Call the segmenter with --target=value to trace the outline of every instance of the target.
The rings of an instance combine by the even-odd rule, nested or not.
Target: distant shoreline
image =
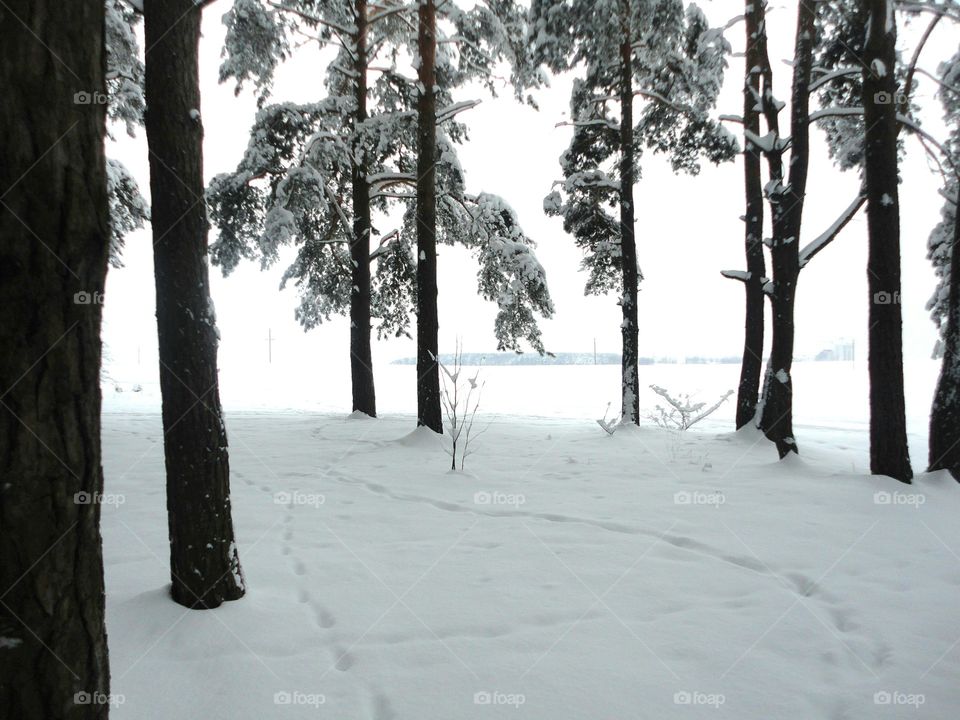
[[[553,365],[620,365],[623,357],[618,353],[579,353],[561,352],[541,356],[535,353],[522,353],[493,352],[489,353],[462,353],[461,364],[465,366],[530,366]],[[691,357],[680,360],[673,358],[656,358],[644,357],[638,359],[638,365],[669,364],[738,364],[742,360],[738,357],[723,357],[719,358]],[[391,365],[416,365],[416,358],[402,358],[391,361]],[[451,366],[455,359],[453,354],[440,354],[440,363]]]

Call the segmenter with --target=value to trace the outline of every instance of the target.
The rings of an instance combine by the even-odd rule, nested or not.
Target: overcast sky
[[[662,158],[650,155],[642,160],[642,176],[636,188],[638,254],[644,277],[639,300],[641,356],[739,355],[742,348],[743,292],[740,284],[720,277],[720,269],[743,269],[743,176],[740,162],[705,168],[697,177],[675,176]],[[567,117],[570,77],[559,77],[537,95],[540,112],[517,104],[509,91],[494,100],[480,89],[461,90],[457,99],[482,98],[483,104],[460,117],[470,128],[471,141],[459,150],[470,192],[489,191],[501,195],[514,207],[528,235],[536,240],[558,313],[542,324],[546,346],[552,351],[588,351],[596,340],[599,351],[618,352],[620,315],[615,297],[583,297],[584,274],[578,271],[581,255],[559,219],[544,217],[541,202],[559,175],[558,158],[570,141],[570,128],[555,126]],[[217,267],[210,270],[221,335],[220,366],[225,368],[266,362],[268,330],[274,337],[274,356],[296,356],[310,366],[348,378],[348,323],[343,318],[305,334],[295,321],[296,290],[278,290],[286,259],[263,273],[256,262],[243,264],[225,280]],[[797,354],[810,356],[843,337],[855,338],[860,356],[865,356],[868,305],[865,218],[862,213],[801,275],[797,305]],[[929,358],[936,334],[925,307],[936,282],[925,252],[928,234],[939,218],[938,180],[915,141],[909,139],[901,189],[904,343],[907,358]],[[123,268],[109,270],[104,335],[110,362],[121,377],[151,380],[156,373],[156,338],[150,229],[128,237]],[[205,10],[201,48],[202,115],[205,129],[205,177],[234,169],[243,154],[256,106],[251,92],[234,97],[233,86],[217,84],[227,0],[221,0]],[[449,351],[460,336],[467,351],[490,351],[496,347],[492,329],[496,309],[476,296],[475,266],[463,249],[440,248],[440,351]],[[841,173],[830,164],[819,133],[813,145],[803,236],[804,243],[828,226],[855,195],[859,181],[854,173]],[[322,98],[324,69],[317,54],[307,53],[281,69],[273,96],[278,100],[311,101]],[[783,62],[792,52],[795,4],[777,2],[770,15],[771,50],[779,98],[789,99],[789,69]],[[148,187],[146,142],[142,131],[132,141],[118,128],[107,153],[128,165],[146,195]],[[718,111],[729,114],[741,113],[742,59],[733,57]],[[932,71],[957,48],[948,23],[943,23],[929,43],[922,65]],[[915,98],[925,107],[924,126],[939,135],[941,110],[932,82],[920,76]],[[415,355],[412,341],[391,339],[374,345],[375,363]],[[740,2],[721,0],[703,4],[712,22],[719,25],[743,10]],[[742,46],[742,24],[727,32],[736,50]],[[909,44],[916,31],[901,31],[901,45]]]

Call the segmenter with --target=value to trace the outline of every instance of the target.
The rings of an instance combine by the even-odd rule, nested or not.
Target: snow
[[[126,497],[126,503],[101,506],[114,718],[201,717],[211,719],[336,718],[687,718],[720,707],[718,716],[802,720],[820,718],[951,717],[960,701],[957,595],[960,584],[960,486],[944,473],[920,474],[912,487],[868,474],[863,367],[845,363],[794,363],[795,428],[802,455],[778,463],[774,448],[753,429],[730,433],[734,402],[704,421],[702,432],[620,427],[612,437],[596,426],[599,397],[616,396],[618,368],[484,368],[488,391],[477,422],[486,427],[464,472],[451,472],[442,437],[415,426],[413,415],[388,413],[378,420],[345,413],[251,409],[261,402],[243,392],[263,392],[274,408],[287,400],[271,384],[290,374],[279,368],[254,388],[226,367],[222,391],[230,436],[232,509],[248,595],[213,611],[187,611],[169,599],[161,424],[155,387],[146,383],[144,393],[105,393],[103,422],[105,491]],[[738,366],[640,367],[642,384],[730,387]],[[908,418],[914,431],[924,432],[917,397],[926,404],[934,374],[907,370]],[[492,414],[520,406],[524,396],[543,398],[543,412],[571,412],[574,403],[597,413],[573,419]],[[385,408],[393,404],[394,386],[409,387],[416,368],[383,378],[377,393]],[[277,493],[324,502],[274,502]],[[911,433],[915,460],[925,437]],[[298,383],[298,398],[317,393]]]
[[[781,137],[775,132],[769,132],[762,137],[748,130],[744,130],[745,137],[763,152],[768,154],[777,151],[781,151],[789,146],[789,140]]]

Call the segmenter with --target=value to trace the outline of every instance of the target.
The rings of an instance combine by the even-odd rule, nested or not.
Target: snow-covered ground
[[[960,523],[960,487],[945,474],[920,475],[913,487],[867,475],[862,374],[839,363],[798,368],[797,381],[822,388],[797,409],[802,456],[782,463],[756,431],[729,433],[730,408],[698,432],[677,434],[650,427],[607,436],[595,423],[608,399],[576,389],[589,368],[489,369],[487,426],[463,472],[452,473],[440,439],[413,430],[412,416],[392,413],[377,420],[350,418],[345,413],[231,409],[251,404],[223,382],[231,453],[234,517],[249,593],[215,611],[187,611],[169,601],[161,421],[150,385],[140,393],[105,391],[103,526],[114,718],[166,717],[223,719],[301,718],[442,720],[503,717],[553,719],[731,717],[740,720],[835,718],[953,718],[960,703]],[[648,379],[676,390],[704,389],[705,401],[734,370],[688,368]],[[929,373],[907,373],[915,467],[923,464],[922,408],[933,385]],[[583,420],[509,415],[523,387],[543,405],[542,415],[571,415],[569,396],[586,405]]]

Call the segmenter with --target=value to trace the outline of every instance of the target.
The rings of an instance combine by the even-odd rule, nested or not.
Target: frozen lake
[[[603,416],[609,402],[613,414],[619,407],[619,365],[556,365],[552,366],[483,366],[479,378],[485,381],[479,417],[510,416],[542,417],[581,420],[590,424]],[[296,363],[221,368],[221,395],[226,412],[288,410],[348,414],[352,408],[347,368],[323,366],[313,367],[304,359]],[[794,363],[794,421],[802,453],[805,439],[816,440],[822,431],[839,430],[849,433],[853,461],[861,468],[867,460],[869,390],[866,362],[801,362]],[[655,364],[640,367],[641,388],[656,384],[676,393],[687,393],[710,404],[727,390],[736,389],[739,378],[739,364]],[[929,360],[907,364],[905,374],[908,432],[915,469],[924,469],[929,409],[940,363]],[[378,407],[381,415],[413,415],[416,409],[415,366],[384,364],[375,367]],[[158,412],[160,404],[155,370],[145,377],[129,370],[114,376],[124,392],[115,392],[111,383],[104,384],[104,411]],[[735,406],[733,397],[699,426],[703,429],[719,431],[733,429]],[[651,390],[641,394],[641,412],[653,409],[659,399]],[[130,392],[139,382],[143,392]]]

